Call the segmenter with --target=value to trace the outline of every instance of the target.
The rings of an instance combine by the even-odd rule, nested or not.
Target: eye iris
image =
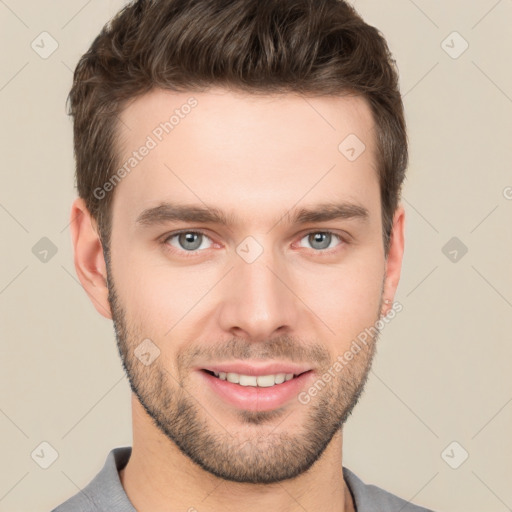
[[[313,247],[317,249],[325,249],[329,247],[331,240],[331,234],[329,233],[317,232],[319,233],[314,233],[309,235],[309,240],[312,246]],[[316,242],[320,242],[320,246],[315,246]]]
[[[194,250],[199,248],[201,244],[201,233],[196,233],[188,232],[179,234],[179,242],[181,246],[186,250]]]
[[[186,232],[178,234],[179,244],[183,249],[192,251],[197,249],[201,246],[202,234],[193,232]],[[309,241],[314,248],[319,249],[325,249],[329,247],[332,237],[330,233],[326,232],[317,232],[309,235]]]

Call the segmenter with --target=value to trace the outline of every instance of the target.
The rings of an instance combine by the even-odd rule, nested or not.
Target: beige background
[[[345,430],[344,464],[366,481],[440,512],[500,512],[512,509],[512,381],[511,374],[512,243],[512,143],[511,0],[446,1],[416,0],[359,0],[354,3],[367,21],[383,30],[400,68],[411,143],[411,161],[404,192],[406,211],[406,249],[402,277],[396,298],[405,308],[384,330],[368,387]],[[65,102],[76,63],[106,20],[125,3],[121,0],[61,0],[50,2],[7,0],[0,2],[1,39],[0,102],[2,108],[0,222],[2,236],[0,282],[1,337],[0,466],[0,511],[48,511],[85,486],[102,466],[110,448],[131,444],[130,391],[117,354],[112,324],[96,313],[75,276],[68,224],[70,205],[74,195],[71,121],[66,117]],[[44,470],[30,456],[44,440],[58,452],[58,459]],[[59,43],[56,51],[44,60],[30,45],[45,30]],[[58,252],[43,263],[31,251],[42,237],[50,238]],[[453,236],[469,250],[455,263],[442,250]],[[457,470],[450,467],[460,461],[465,449],[470,456]],[[466,40],[470,48],[454,59]]]

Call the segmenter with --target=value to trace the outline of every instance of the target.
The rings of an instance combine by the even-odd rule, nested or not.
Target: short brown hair
[[[361,94],[370,105],[377,129],[376,138],[385,253],[388,254],[393,217],[399,202],[407,163],[407,137],[397,71],[385,40],[377,29],[365,23],[351,6],[340,0],[138,0],[128,4],[104,27],[77,65],[69,97],[70,113],[74,119],[74,147],[78,193],[97,223],[104,250],[108,253],[111,227],[111,209],[113,190],[100,200],[93,193],[112,177],[120,164],[116,145],[119,116],[127,102],[155,88],[179,91],[202,91],[214,85],[257,94],[293,92],[313,96],[345,94],[349,92]]]

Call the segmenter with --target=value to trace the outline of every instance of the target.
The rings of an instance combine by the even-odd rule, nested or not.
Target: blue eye
[[[204,246],[205,239],[210,240],[205,234],[199,231],[183,231],[172,234],[165,239],[164,243],[181,250],[188,252],[192,252],[196,251],[200,249],[206,249],[211,246]],[[177,243],[173,243],[169,241],[174,241],[175,238]]]
[[[200,252],[213,247],[214,243],[210,237],[205,233],[199,230],[182,230],[168,235],[162,242],[166,250],[183,257],[191,257],[198,256]],[[317,231],[308,232],[300,239],[299,244],[306,240],[312,250],[319,255],[325,255],[333,253],[337,247],[348,244],[346,240],[338,234],[330,231]],[[336,238],[339,242],[336,244]]]
[[[310,243],[312,247],[311,248],[321,251],[332,248],[330,243],[333,241],[334,237],[343,242],[343,239],[338,235],[332,232],[328,231],[314,231],[305,235],[301,240],[307,239],[308,243]]]

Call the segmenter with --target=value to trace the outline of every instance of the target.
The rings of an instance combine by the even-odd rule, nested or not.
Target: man
[[[132,389],[133,446],[112,449],[103,469],[87,487],[54,510],[59,511],[289,511],[426,511],[377,487],[366,484],[342,464],[342,428],[360,396],[368,376],[382,319],[394,311],[393,297],[399,281],[404,245],[404,210],[399,201],[407,160],[406,131],[396,73],[384,39],[347,4],[336,0],[229,0],[157,0],[130,3],[106,26],[77,65],[70,97],[79,193],[71,212],[75,267],[82,284],[99,313],[113,321],[120,355]]]

